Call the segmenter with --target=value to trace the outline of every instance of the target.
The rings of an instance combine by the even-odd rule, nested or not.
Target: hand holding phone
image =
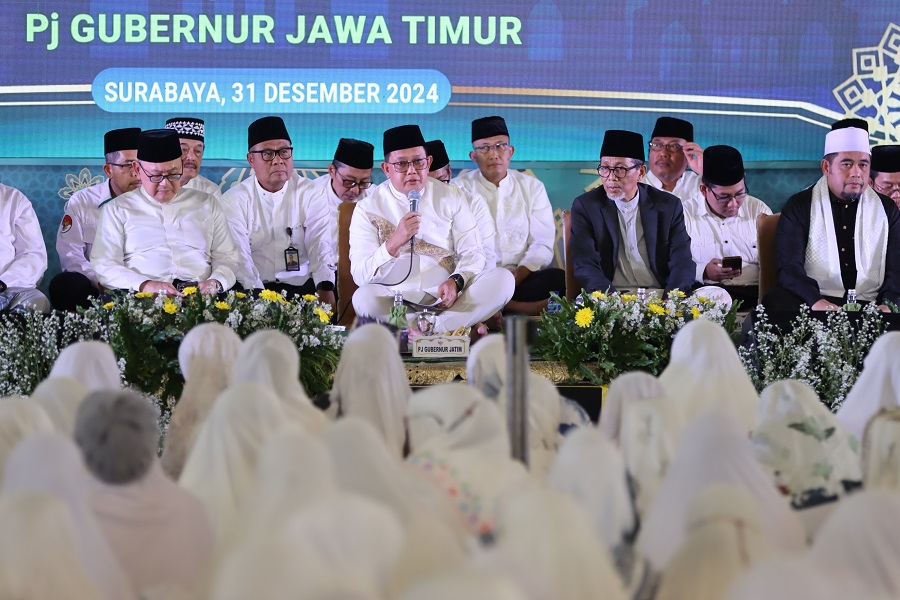
[[[731,269],[734,271],[742,271],[742,256],[730,256],[728,257],[723,257],[721,267],[727,269]]]

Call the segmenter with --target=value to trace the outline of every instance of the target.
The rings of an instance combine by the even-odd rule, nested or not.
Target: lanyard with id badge
[[[285,271],[292,272],[300,271],[299,251],[293,246],[293,231],[292,227],[288,226],[285,231],[288,236],[289,246],[284,250],[285,266]]]

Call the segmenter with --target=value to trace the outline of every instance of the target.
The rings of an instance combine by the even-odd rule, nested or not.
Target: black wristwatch
[[[460,293],[464,289],[465,285],[465,280],[461,274],[455,273],[450,276],[450,279],[452,279],[456,285],[457,289],[457,293]]]
[[[0,281],[0,293],[5,292],[7,289],[7,284],[1,280]]]
[[[322,291],[329,292],[334,291],[335,287],[335,283],[325,280],[327,281],[322,281],[317,284],[316,289],[318,291]]]
[[[218,280],[214,279],[215,283],[216,283],[217,291],[218,294],[224,293],[224,287],[222,283]]]

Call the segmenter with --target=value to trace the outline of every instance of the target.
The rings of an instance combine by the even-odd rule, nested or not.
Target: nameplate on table
[[[467,357],[469,353],[469,345],[470,339],[466,336],[422,336],[414,339],[413,343],[412,356],[419,358],[436,358]]]

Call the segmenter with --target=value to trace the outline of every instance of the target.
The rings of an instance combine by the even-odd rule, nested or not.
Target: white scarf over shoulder
[[[857,272],[856,289],[858,299],[864,301],[875,301],[884,279],[888,234],[888,221],[879,197],[871,188],[866,187],[860,200],[855,224],[854,241]],[[821,293],[826,296],[842,297],[845,291],[841,275],[840,262],[827,181],[824,176],[814,185],[810,215],[810,224],[805,263],[806,274],[818,282]]]

